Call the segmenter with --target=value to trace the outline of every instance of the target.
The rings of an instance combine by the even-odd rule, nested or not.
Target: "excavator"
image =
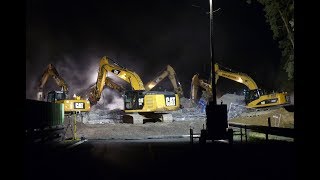
[[[270,107],[281,106],[289,104],[289,97],[286,92],[278,93],[268,93],[264,90],[260,89],[252,78],[246,74],[237,72],[229,71],[222,70],[216,62],[215,67],[215,83],[217,84],[219,77],[223,77],[237,82],[243,84],[248,87],[249,91],[245,91],[245,103],[248,108],[265,108]],[[195,74],[192,79],[191,98],[194,102],[197,98],[197,91],[199,86],[205,89],[208,94],[212,97],[211,88],[212,90],[212,85],[199,78],[199,74]]]
[[[105,56],[100,59],[98,74],[96,83],[95,87],[91,91],[89,96],[89,100],[92,105],[97,103],[101,97],[102,92],[106,83],[106,79],[109,73],[111,73],[130,84],[132,89],[124,91],[123,95],[124,99],[124,109],[125,115],[124,120],[135,124],[139,123],[143,123],[143,119],[157,118],[164,122],[171,122],[173,119],[172,115],[167,112],[178,110],[180,107],[180,103],[179,96],[173,92],[147,91],[146,90],[142,81],[138,74],[133,71],[126,68],[116,63],[116,62]]]
[[[182,87],[180,83],[177,79],[176,73],[175,72],[171,65],[167,65],[166,69],[159,75],[151,81],[146,84],[145,86],[145,90],[149,91],[151,90],[157,85],[164,79],[167,77],[170,79],[172,86],[173,84],[174,92],[178,94],[180,98],[183,97],[183,92]]]
[[[46,83],[49,77],[51,76],[55,81],[58,86],[61,87],[61,91],[50,91],[47,96],[47,100],[48,102],[65,104],[64,105],[64,110],[65,114],[79,113],[86,112],[90,111],[90,103],[88,100],[84,100],[79,97],[81,96],[74,96],[74,99],[68,99],[68,86],[64,79],[61,77],[56,69],[53,65],[54,64],[49,64],[43,74],[39,82],[37,96],[37,100],[42,101],[44,101],[43,90]]]
[[[212,87],[210,83],[209,83],[205,80],[199,78],[199,74],[195,74],[192,78],[191,91],[191,98],[194,103],[197,99],[197,95],[199,88],[200,87],[204,89],[205,91],[205,98],[209,100],[211,97],[212,99]]]

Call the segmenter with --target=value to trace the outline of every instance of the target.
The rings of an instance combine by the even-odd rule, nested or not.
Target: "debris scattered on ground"
[[[206,114],[199,104],[192,103],[191,99],[181,98],[180,102],[184,108],[177,111],[171,112],[173,117],[173,122],[169,123],[157,122],[150,122],[143,124],[130,124],[122,123],[121,117],[124,115],[124,111],[118,108],[113,109],[109,107],[120,107],[119,101],[109,100],[109,102],[116,102],[117,105],[111,106],[106,103],[102,99],[98,106],[94,106],[89,114],[79,122],[77,124],[77,137],[110,139],[135,139],[159,136],[167,136],[188,135],[190,128],[194,128],[194,133],[200,133],[201,129],[205,126]],[[260,112],[251,117],[245,115],[247,109],[243,102],[244,97],[233,94],[226,94],[217,100],[217,102],[223,101],[223,104],[227,104],[228,110],[228,118],[229,122],[234,122],[246,124],[259,125],[267,126],[267,120],[269,116],[271,119],[271,125],[275,127],[281,127],[294,128],[294,112],[290,112],[283,108]],[[70,131],[67,136],[71,136]],[[68,124],[68,120],[66,120],[66,125]]]
[[[225,94],[222,97],[218,98],[217,99],[217,104],[220,104],[222,101],[222,104],[226,104],[227,105],[227,109],[229,110],[231,103],[240,105],[245,106],[245,103],[244,99],[245,101],[244,95],[230,94]]]

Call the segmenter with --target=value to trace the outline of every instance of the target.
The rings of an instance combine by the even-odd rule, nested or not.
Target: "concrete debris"
[[[203,106],[201,106],[198,104],[193,103],[191,99],[184,98],[180,98],[180,103],[183,107],[183,108],[177,111],[172,112],[172,114],[174,121],[181,121],[200,120],[204,120],[206,119],[206,115],[204,110],[203,112]]]
[[[205,109],[208,102],[207,101],[206,95],[203,95],[200,99],[197,104],[193,103],[190,99],[185,98],[181,98],[180,101],[181,104],[184,108],[177,111],[173,112],[172,113],[174,120],[174,121],[195,120],[205,120],[206,118],[206,114]],[[231,119],[237,117],[242,113],[247,111],[246,106],[245,108],[244,96],[233,94],[226,94],[221,97],[217,99],[217,104],[222,103],[227,105],[228,113],[228,119]],[[230,110],[231,104],[233,104],[231,109]]]
[[[122,97],[118,94],[116,94],[112,91],[107,89],[103,91],[103,95],[97,104],[98,105],[93,106],[91,110],[88,115],[82,122],[86,124],[111,124],[122,123],[122,116],[125,114],[123,110],[123,101]],[[180,99],[180,103],[183,108],[177,111],[170,112],[172,115],[174,121],[188,121],[193,120],[197,121],[206,119],[206,114],[205,110],[207,103],[204,97],[201,97],[197,104],[193,103],[191,99],[183,98]],[[244,96],[233,94],[224,94],[223,96],[217,99],[217,104],[222,103],[227,105],[228,113],[228,120],[240,117],[258,116],[266,112],[246,108],[244,101]]]
[[[108,124],[121,123],[122,121],[122,115],[125,113],[121,110],[109,110],[97,109],[93,111],[92,111],[89,113],[87,121],[84,121],[84,123],[89,124],[101,124],[110,123]]]
[[[194,108],[184,108],[177,111],[172,112],[172,114],[174,121],[180,121],[201,120],[205,120],[206,118],[206,113],[200,111],[202,110],[196,107]]]
[[[240,105],[241,106],[245,106],[245,99],[244,95],[229,94],[224,94],[222,97],[218,98],[217,99],[217,104],[220,104],[222,100],[222,103],[227,105],[227,109],[229,110],[230,106],[231,103]]]
[[[184,108],[192,108],[196,106],[196,104],[191,101],[193,100],[186,98],[182,97],[181,99],[180,97],[180,103],[183,107]]]
[[[240,105],[235,103],[231,103],[230,106],[230,108],[228,110],[228,120],[233,119],[239,117],[255,117],[266,114],[270,113],[276,109],[277,108],[263,109],[249,108],[243,105]]]
[[[124,110],[123,112],[124,105],[124,101],[121,95],[118,93],[108,88],[107,88],[103,90],[101,97],[97,104],[91,107],[91,110],[86,118],[84,118],[83,123],[88,124],[110,124],[121,123],[122,121],[122,115],[124,115]]]
[[[230,103],[228,110],[228,120],[241,116],[241,114],[247,111],[247,108],[245,106],[238,104],[234,103]]]

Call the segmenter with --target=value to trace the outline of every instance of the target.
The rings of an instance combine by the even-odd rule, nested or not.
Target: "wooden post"
[[[266,140],[268,143],[268,138],[269,130],[271,126],[271,121],[269,116],[268,118],[268,128],[266,132]]]
[[[240,134],[241,144],[242,142],[242,138],[243,134],[242,131],[242,127],[240,127]]]
[[[247,128],[245,124],[244,128],[245,126],[245,138],[247,144]]]
[[[190,143],[193,144],[193,130],[190,126]]]
[[[76,134],[77,129],[76,128],[76,118],[77,114],[75,112],[74,117],[75,117],[74,122],[73,135],[73,140],[76,140],[77,139]]]
[[[232,128],[228,128],[228,132],[227,132],[229,145],[230,143],[232,145],[234,141],[233,138],[233,129]]]

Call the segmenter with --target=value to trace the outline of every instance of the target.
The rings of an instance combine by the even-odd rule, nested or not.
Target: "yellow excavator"
[[[39,82],[37,96],[37,100],[42,101],[44,101],[43,90],[46,83],[49,77],[51,76],[55,81],[58,86],[61,87],[61,91],[50,91],[47,96],[47,100],[48,102],[59,103],[64,104],[64,110],[65,114],[78,113],[86,112],[90,111],[90,103],[88,100],[84,100],[79,97],[81,96],[76,96],[72,97],[75,99],[68,99],[68,86],[64,79],[60,76],[53,64],[49,64],[42,75],[42,76]]]
[[[204,97],[209,101],[210,98],[212,98],[212,88],[211,84],[206,81],[207,80],[201,79],[199,78],[199,74],[195,74],[192,78],[191,89],[191,94],[190,92],[191,100],[195,103],[197,100],[197,96],[199,88],[200,87],[205,90],[203,94]]]
[[[151,90],[157,85],[164,79],[167,77],[170,79],[172,86],[173,84],[174,92],[176,93],[180,96],[178,97],[183,97],[183,92],[181,84],[177,79],[178,79],[176,74],[172,66],[168,65],[167,65],[166,69],[162,71],[163,72],[151,81],[146,84],[145,85],[145,90],[149,91]]]
[[[100,97],[106,83],[106,79],[109,73],[111,73],[130,84],[132,89],[124,91],[124,111],[126,115],[124,120],[129,122],[136,123],[143,123],[143,119],[153,118],[157,118],[164,122],[171,122],[173,119],[172,115],[168,112],[177,110],[180,108],[180,104],[179,95],[172,92],[146,91],[143,83],[141,79],[138,74],[133,71],[121,66],[111,59],[105,56],[100,59],[98,74],[96,83],[95,88],[92,89],[89,96],[89,100],[92,105],[96,104]]]
[[[264,90],[260,89],[252,78],[246,74],[237,72],[222,70],[216,62],[215,67],[215,83],[217,84],[219,77],[223,77],[237,82],[243,84],[248,87],[249,91],[245,91],[245,102],[247,107],[252,108],[263,108],[267,107],[280,106],[289,104],[289,97],[286,92],[276,93],[268,93]],[[212,84],[208,83],[203,80],[199,79],[198,74],[197,74],[192,77],[191,99],[196,102],[197,96],[197,91],[199,86],[205,89],[208,94],[212,96]]]

